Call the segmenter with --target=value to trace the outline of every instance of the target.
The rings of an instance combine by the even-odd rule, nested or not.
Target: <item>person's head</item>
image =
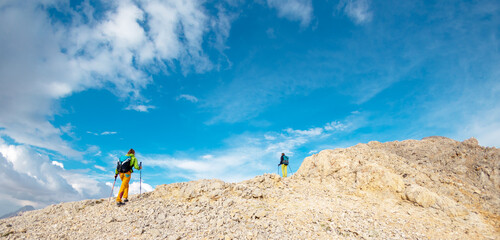
[[[134,154],[135,156],[135,152],[134,149],[131,148],[128,152],[128,154]]]
[[[282,156],[286,155],[284,154],[286,153],[282,153]]]

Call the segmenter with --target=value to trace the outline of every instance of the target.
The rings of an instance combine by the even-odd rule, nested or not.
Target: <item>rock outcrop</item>
[[[284,179],[275,174],[266,174],[238,183],[228,183],[218,180],[202,180],[158,186],[153,192],[131,197],[131,202],[124,206],[117,207],[106,199],[56,204],[40,210],[26,212],[21,216],[0,220],[0,236],[9,239],[25,238],[34,239],[248,239],[500,239],[500,149],[480,147],[475,139],[458,142],[444,137],[430,137],[419,141],[413,140],[398,142],[360,144],[346,149],[325,150],[304,160],[299,170],[292,177]]]

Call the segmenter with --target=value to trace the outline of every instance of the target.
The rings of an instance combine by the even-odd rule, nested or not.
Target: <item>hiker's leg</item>
[[[284,177],[287,177],[287,165],[284,165],[284,171],[283,169],[284,175]]]
[[[131,172],[128,172],[124,174],[125,176],[123,180],[123,182],[125,185],[123,196],[123,198],[128,199],[129,182],[131,178]]]
[[[117,202],[121,202],[122,196],[124,193],[125,184],[124,180],[125,174],[123,173],[119,173],[120,178],[122,182],[121,183],[120,189],[116,199]]]
[[[281,165],[282,171],[282,173],[283,177],[287,177],[287,166],[283,164]]]

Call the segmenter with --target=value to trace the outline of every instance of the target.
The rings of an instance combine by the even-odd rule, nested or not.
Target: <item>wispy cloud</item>
[[[231,182],[244,180],[267,171],[274,172],[276,163],[278,163],[280,154],[283,152],[295,159],[293,167],[298,168],[299,157],[303,156],[307,153],[302,153],[303,149],[313,142],[324,142],[334,134],[345,134],[362,127],[365,122],[361,120],[364,116],[350,116],[341,122],[335,121],[328,123],[321,127],[314,127],[307,129],[296,129],[288,128],[278,132],[269,132],[261,134],[243,134],[226,139],[231,144],[222,149],[207,152],[197,153],[179,153],[179,156],[162,155],[142,156],[140,157],[151,166],[168,170],[170,178],[182,178],[190,180],[205,178],[216,178]],[[349,126],[351,127],[331,128],[332,125],[341,126]],[[306,154],[317,152],[312,150]]]
[[[470,118],[466,124],[464,129],[456,132],[458,136],[463,139],[471,137],[475,137],[481,145],[485,146],[500,147],[500,141],[498,136],[500,136],[500,108],[496,107],[488,110],[483,111],[476,116]]]
[[[371,21],[373,16],[373,12],[370,8],[371,2],[371,0],[342,0],[337,7],[337,9],[343,9],[343,10],[355,23],[360,24],[366,23]]]
[[[104,135],[113,135],[117,134],[117,132],[111,131],[105,131],[100,133],[90,132],[92,131],[87,131],[88,134],[97,135],[95,136]],[[100,152],[99,150],[98,152]]]
[[[275,39],[276,37],[275,31],[274,28],[268,28],[266,31],[267,36],[272,39]]]
[[[496,80],[500,75],[500,71],[496,69],[488,74],[485,70],[480,73],[487,76],[480,85],[477,81],[468,81],[461,87],[449,87],[446,92],[435,93],[435,100],[422,103],[426,110],[417,120],[420,126],[424,126],[431,129],[439,129],[444,132],[450,137],[459,140],[464,140],[474,136],[482,146],[489,146],[500,147],[500,139],[497,137],[500,132],[500,107],[497,103],[500,98],[500,83]],[[500,64],[500,58],[499,56],[490,63],[484,65],[494,70],[496,64]],[[448,97],[444,96],[453,96],[453,101],[449,101]],[[476,75],[470,72],[463,75]]]
[[[438,132],[455,139],[462,140],[475,136],[483,146],[500,146],[500,142],[496,136],[499,131],[500,110],[497,103],[500,98],[500,85],[498,79],[500,79],[500,55],[491,49],[497,49],[500,44],[499,39],[489,36],[498,36],[500,32],[500,22],[498,18],[490,19],[500,8],[499,2],[491,1],[479,3],[475,2],[457,5],[449,5],[443,1],[429,9],[429,19],[433,21],[439,19],[436,23],[425,29],[410,28],[414,33],[408,35],[408,42],[412,42],[418,39],[419,47],[411,50],[407,50],[407,54],[415,58],[423,59],[422,63],[431,62],[431,66],[419,65],[420,71],[428,71],[433,73],[425,74],[420,78],[424,84],[418,84],[427,87],[418,91],[422,94],[417,100],[418,104],[411,109],[416,119],[414,133],[420,133],[426,130],[434,134]]]
[[[118,133],[116,132],[104,131],[106,132],[102,132],[101,135],[113,135]]]
[[[157,107],[150,105],[131,105],[127,107],[126,110],[134,110],[140,112],[149,112],[150,109],[154,109]]]
[[[201,107],[211,110],[215,115],[207,121],[207,124],[213,124],[223,122],[233,123],[254,118],[271,106],[278,103],[290,95],[303,95],[310,92],[315,89],[328,86],[330,83],[323,79],[312,81],[308,71],[300,71],[296,68],[288,66],[277,69],[273,69],[263,70],[245,66],[239,77],[224,85],[214,90],[204,101]]]
[[[107,169],[104,167],[98,165],[94,165],[95,168],[100,170],[103,171],[107,171],[110,169]]]
[[[329,123],[323,128],[328,131],[332,131],[337,130],[342,131],[349,127],[349,126],[345,124],[338,121],[334,121],[334,122]]]
[[[172,178],[183,178],[191,180],[210,178],[216,178],[228,181],[239,181],[250,177],[255,173],[253,172],[257,166],[255,157],[259,155],[259,149],[250,146],[248,147],[237,147],[225,150],[212,152],[200,156],[184,157],[177,157],[160,155],[160,156],[142,156],[143,161],[148,163],[148,166],[164,168],[169,170],[169,176]],[[233,170],[238,169],[238,171]]]
[[[196,96],[185,94],[181,94],[181,95],[177,97],[177,100],[183,99],[194,103],[198,102],[198,98],[194,97]]]
[[[84,154],[86,154],[94,156],[101,156],[102,152],[100,149],[100,147],[95,145],[91,145],[87,147],[87,149]],[[87,131],[88,134],[97,135],[99,134],[95,134],[89,131]]]
[[[306,130],[296,130],[289,128],[284,130],[287,132],[287,133],[300,136],[304,136],[313,137],[322,135],[324,131],[324,129],[322,128],[316,127],[318,128],[313,128]]]
[[[290,20],[296,20],[300,21],[302,26],[306,26],[310,23],[313,16],[313,9],[311,0],[289,0],[285,1],[279,0],[267,0],[268,6],[272,8],[276,8],[278,12],[278,16],[286,18]]]

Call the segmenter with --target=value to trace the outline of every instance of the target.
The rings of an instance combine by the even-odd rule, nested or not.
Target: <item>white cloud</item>
[[[327,123],[324,129],[328,131],[342,131],[348,128],[348,126],[347,125],[342,123],[338,121],[332,121],[334,122]]]
[[[205,35],[210,32],[222,36],[218,42],[220,49],[228,35],[229,24],[217,24],[223,18],[208,16],[203,6],[204,2],[196,0],[176,0],[168,1],[150,0],[110,2],[108,12],[98,12],[86,0],[78,7],[81,11],[76,11],[68,4],[61,1],[35,1],[19,0],[3,4],[0,10],[0,22],[9,23],[0,25],[0,32],[4,33],[0,39],[0,82],[2,86],[0,90],[0,119],[1,135],[6,135],[18,142],[51,150],[70,156],[82,155],[61,138],[62,134],[71,135],[72,125],[55,126],[47,120],[60,111],[56,106],[59,99],[90,88],[106,88],[124,100],[130,101],[130,106],[126,109],[147,112],[155,106],[141,104],[148,101],[140,92],[151,82],[150,71],[169,71],[176,61],[180,64],[184,72],[192,70],[199,72],[210,70],[213,66],[202,48]],[[55,9],[72,20],[64,23],[54,18],[46,9]]]
[[[3,183],[0,187],[0,199],[13,203],[15,205],[19,203],[28,203],[32,205],[36,208],[44,207],[51,204],[67,201],[74,201],[91,198],[98,198],[105,197],[105,193],[109,191],[109,188],[88,176],[69,170],[65,170],[62,163],[55,161],[51,161],[47,155],[40,154],[29,147],[25,145],[8,145],[0,137],[0,176],[2,176]],[[15,209],[5,209],[3,204],[0,211],[10,211]]]
[[[309,154],[314,154],[318,153],[318,150],[312,150],[307,153]]]
[[[101,133],[97,133],[89,131],[88,131],[85,133],[91,134],[96,136],[103,135],[113,135],[117,134],[117,132],[111,131],[105,131]],[[93,150],[95,150],[94,148]],[[94,147],[95,149],[95,146]]]
[[[207,155],[203,155],[202,158],[205,159],[211,159],[215,156],[208,154]]]
[[[117,134],[117,132],[109,131],[105,131],[100,134],[102,135],[113,135]]]
[[[129,186],[129,194],[136,194],[150,192],[154,190],[154,188],[149,184],[143,182],[145,181],[142,181],[141,185],[139,181],[133,181]]]
[[[52,164],[61,168],[64,169],[64,167],[63,163],[55,161],[52,161]]]
[[[220,3],[217,7],[218,12],[216,18],[212,18],[211,22],[212,28],[216,29],[215,34],[215,40],[214,44],[215,48],[219,50],[221,53],[228,48],[225,44],[226,41],[229,36],[231,28],[231,23],[239,16],[236,13],[230,12],[223,7]]]
[[[278,10],[278,16],[286,18],[290,20],[296,20],[300,21],[302,26],[308,26],[312,18],[313,13],[312,0],[267,0],[268,7],[275,8]]]
[[[186,94],[182,94],[176,98],[178,99],[176,100],[183,99],[194,103],[198,102],[198,98],[197,98],[194,96]]]
[[[75,137],[75,136],[73,132],[74,127],[69,123],[65,125],[60,127],[62,133],[66,134],[71,137]]]
[[[316,127],[318,128],[311,128],[307,130],[295,130],[290,128],[286,129],[286,133],[287,132],[291,134],[304,135],[304,136],[313,137],[321,135],[323,132],[323,128],[322,128]]]
[[[265,140],[274,140],[277,138],[274,136],[270,136],[272,135],[265,134],[264,137]]]
[[[371,1],[372,0],[343,0],[339,2],[338,9],[343,9],[344,11],[355,23],[360,24],[366,23],[371,21],[373,16],[372,10],[370,9]]]
[[[107,171],[110,169],[107,169],[104,167],[98,165],[94,165],[94,168],[98,169],[102,171]]]
[[[140,112],[149,112],[150,109],[155,109],[155,106],[147,105],[131,105],[127,107],[126,110],[134,110]]]
[[[235,147],[220,151],[215,151],[198,158],[178,158],[170,156],[142,156],[143,161],[148,163],[149,167],[158,167],[170,170],[169,177],[174,178],[179,177],[191,180],[211,178],[215,178],[233,182],[247,179],[255,175],[255,169],[263,170],[262,166],[259,161],[265,153],[260,149],[253,146],[244,147],[237,146]],[[212,156],[207,158],[207,155]]]

